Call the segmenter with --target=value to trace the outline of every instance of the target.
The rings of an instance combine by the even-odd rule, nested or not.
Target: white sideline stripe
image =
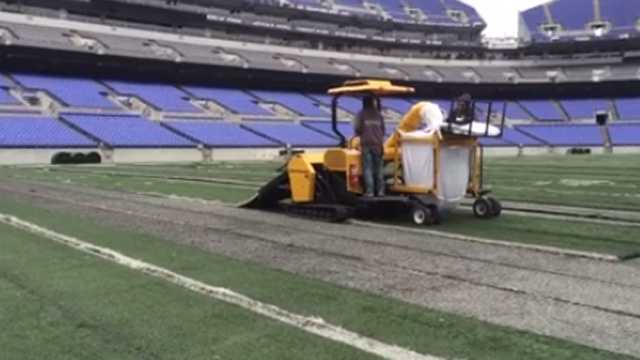
[[[220,301],[235,305],[261,315],[333,341],[345,344],[368,353],[392,360],[442,360],[442,358],[417,353],[411,350],[394,345],[390,345],[371,338],[366,337],[326,322],[322,318],[304,316],[289,312],[274,305],[263,303],[226,288],[212,286],[194,279],[183,276],[161,267],[132,258],[111,249],[94,245],[70,236],[64,235],[10,215],[0,213],[0,222],[92,255],[163,280]]]
[[[622,260],[620,257],[613,255],[567,249],[550,246],[536,245],[497,240],[462,235],[440,231],[424,229],[411,228],[403,226],[380,224],[372,222],[356,220],[351,220],[351,223],[356,225],[384,229],[389,229],[416,234],[426,235],[430,235],[458,240],[505,247],[516,248],[565,256],[585,258],[603,261],[617,262]]]

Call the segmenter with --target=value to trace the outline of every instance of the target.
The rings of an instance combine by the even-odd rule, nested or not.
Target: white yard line
[[[139,260],[127,256],[110,248],[102,247],[39,226],[10,215],[0,213],[0,222],[56,242],[80,251],[163,280],[214,299],[235,305],[269,318],[336,342],[342,343],[363,351],[386,359],[399,360],[441,360],[438,357],[420,354],[408,349],[369,338],[326,322],[320,318],[304,316],[289,312],[276,306],[255,300],[226,288],[216,287],[176,273],[164,268]]]
[[[620,257],[613,255],[567,249],[550,246],[536,245],[489,239],[463,235],[440,231],[414,228],[404,226],[380,224],[372,222],[356,220],[351,220],[352,224],[374,228],[389,229],[417,234],[428,235],[484,244],[491,245],[522,249],[526,250],[549,253],[557,255],[578,257],[604,261],[609,261],[614,262],[621,261]]]

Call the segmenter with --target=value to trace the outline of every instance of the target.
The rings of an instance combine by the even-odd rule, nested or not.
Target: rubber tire
[[[70,164],[72,159],[72,155],[70,153],[66,152],[59,152],[61,153],[56,153],[52,158],[51,162],[53,165],[57,165]]]
[[[492,212],[491,213],[492,217],[498,217],[501,215],[502,211],[502,205],[498,200],[493,197],[489,197],[486,199],[490,202],[492,210]]]
[[[99,153],[95,152],[91,152],[86,155],[86,163],[91,164],[100,164],[101,162],[101,157]]]
[[[423,226],[429,226],[433,225],[437,223],[437,218],[433,208],[424,206],[420,204],[414,204],[411,211],[411,218],[412,222],[416,225]]]
[[[86,155],[82,153],[74,153],[71,158],[72,164],[85,164],[87,160]]]
[[[473,204],[473,212],[476,217],[484,219],[492,217],[493,212],[492,203],[485,198],[478,198]]]

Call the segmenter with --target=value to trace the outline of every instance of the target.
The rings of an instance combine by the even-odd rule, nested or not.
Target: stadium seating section
[[[16,99],[12,96],[10,94],[7,90],[3,89],[0,88],[0,104],[3,105],[11,105],[16,104],[18,103],[17,99]]]
[[[0,147],[5,148],[32,148],[36,147],[45,148],[90,148],[96,146],[96,142],[53,118],[44,117],[5,116],[0,118]]]
[[[294,92],[126,82],[121,81],[22,74],[8,74],[0,79],[0,147],[95,147],[101,144],[115,148],[194,148],[200,145],[214,148],[251,147],[320,147],[335,146],[338,140],[332,129],[327,109],[332,101],[328,95]],[[596,111],[609,111],[613,117],[609,133],[615,146],[640,145],[640,98],[618,99],[575,99],[511,101],[507,103],[508,124],[501,139],[482,139],[483,145],[491,147],[584,146],[602,146],[605,140],[601,130],[593,123]],[[22,87],[25,92],[45,92],[61,103],[60,116],[32,116],[35,108],[29,108],[8,92],[8,88]],[[130,96],[138,98],[164,114],[164,119],[153,121],[144,117],[140,113],[118,106],[108,97],[108,93],[118,96]],[[383,106],[402,115],[417,101],[429,99],[413,98],[383,98]],[[356,98],[342,97],[339,104],[344,113],[357,114],[362,103]],[[191,104],[199,100],[206,100],[217,104],[228,112],[228,119],[224,114],[210,113]],[[280,117],[261,106],[262,103],[279,105],[292,111],[294,118]],[[340,120],[338,127],[347,138],[353,136],[352,120],[348,117]],[[476,108],[478,116],[484,117],[488,109],[486,101],[479,101]],[[504,101],[495,101],[491,112],[498,114],[502,112]],[[432,100],[440,105],[445,113],[449,110],[450,101]],[[391,134],[395,129],[397,119],[387,123],[387,134]]]
[[[272,139],[278,143],[295,147],[320,147],[335,146],[338,142],[333,138],[312,130],[300,124],[296,124],[289,122],[271,121],[273,122],[246,122],[243,126],[267,138]]]
[[[98,83],[90,79],[34,75],[30,74],[16,74],[12,77],[17,80],[24,88],[35,90],[43,90],[48,92],[64,104],[70,107],[91,108],[102,108],[113,109],[117,108],[115,104],[109,101],[105,96],[107,89]]]
[[[386,14],[391,20],[399,22],[417,22],[415,18],[408,13],[408,9],[418,9],[423,13],[424,17],[420,22],[429,24],[448,25],[459,25],[461,21],[471,23],[483,21],[475,9],[457,0],[370,0],[366,3],[378,5]],[[336,0],[333,9],[329,2],[323,2],[319,0],[290,0],[289,2],[312,11],[317,10],[325,11],[330,10],[339,11],[340,14],[349,15],[372,13],[364,5],[365,2],[361,0]],[[466,19],[461,19],[457,20],[449,15],[452,10],[464,13]],[[280,5],[279,1],[268,1],[266,2],[275,5]]]
[[[119,81],[107,81],[107,85],[113,89],[118,95],[135,95],[145,102],[160,110],[170,112],[197,112],[200,110],[186,100],[188,95],[171,85],[161,84],[132,83]]]
[[[597,125],[574,124],[572,125],[563,124],[561,125],[521,125],[516,128],[529,136],[540,140],[547,144],[554,146],[602,146],[604,143],[602,133]]]
[[[212,147],[270,147],[279,146],[282,144],[268,139],[244,128],[238,124],[229,123],[220,121],[211,121],[202,120],[198,121],[165,121],[166,126],[185,136],[193,139],[199,143]]]
[[[86,133],[91,134],[105,144],[115,148],[136,148],[165,147],[169,148],[192,147],[197,146],[193,142],[171,131],[157,123],[139,117],[131,116],[111,116],[89,115],[66,115],[62,118],[72,126]]]
[[[527,27],[533,41],[568,40],[591,38],[623,38],[637,35],[636,26],[639,14],[630,7],[631,3],[627,0],[557,0],[526,10],[520,14]],[[560,30],[548,34],[543,27],[545,25],[556,25]],[[595,24],[604,24],[605,31],[599,32],[591,27]]]
[[[610,133],[612,144],[615,146],[640,146],[640,124],[636,123],[637,124],[613,124],[610,128]]]
[[[185,87],[186,91],[201,100],[207,100],[212,101],[233,112],[238,114],[259,115],[271,116],[273,114],[261,107],[257,105],[257,100],[242,90],[219,88],[189,87]]]

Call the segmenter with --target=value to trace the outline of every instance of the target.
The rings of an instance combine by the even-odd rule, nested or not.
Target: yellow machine
[[[414,88],[392,84],[388,81],[358,80],[348,82],[327,92],[333,96],[332,107],[332,128],[340,142],[340,147],[317,152],[297,152],[290,157],[282,174],[263,187],[247,206],[251,208],[278,208],[297,215],[320,217],[334,221],[340,221],[353,216],[367,217],[378,216],[388,217],[407,212],[415,224],[434,224],[440,221],[442,212],[454,207],[460,199],[458,195],[476,198],[473,208],[477,216],[485,218],[499,216],[501,209],[500,203],[491,197],[486,197],[487,192],[482,190],[482,149],[479,145],[478,137],[489,134],[491,117],[495,115],[491,110],[491,103],[484,125],[484,133],[477,131],[478,124],[473,122],[475,115],[475,103],[470,105],[471,113],[461,118],[451,117],[444,123],[442,113],[437,105],[427,102],[419,102],[402,118],[395,131],[386,141],[384,147],[384,159],[388,173],[386,177],[387,196],[376,198],[363,196],[361,153],[357,136],[347,140],[339,130],[337,112],[339,99],[343,96],[373,96],[378,99],[385,96],[400,96],[414,93]],[[429,131],[420,131],[428,121],[436,121]],[[501,136],[506,108],[502,110],[500,133],[492,136]]]

